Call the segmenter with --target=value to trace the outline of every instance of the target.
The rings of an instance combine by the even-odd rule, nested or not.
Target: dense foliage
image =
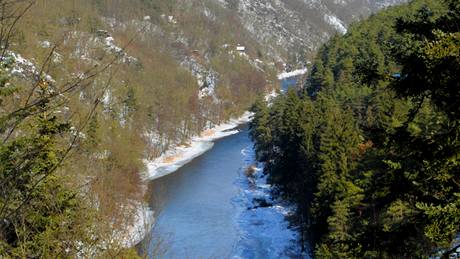
[[[185,143],[208,127],[239,115],[253,102],[256,96],[268,88],[273,71],[269,66],[265,51],[232,15],[230,11],[211,1],[165,0],[135,0],[131,1],[105,0],[0,0],[0,257],[43,258],[90,257],[112,258],[135,257],[136,249],[126,249],[128,240],[133,234],[132,224],[139,223],[139,213],[143,209],[145,188],[141,180],[145,159],[154,158],[173,146]],[[238,43],[247,46],[245,55],[233,51]],[[204,87],[212,87],[212,96],[199,96]],[[197,83],[199,75],[206,85]],[[208,82],[205,73],[213,73]],[[253,62],[256,56],[260,61],[257,66]]]
[[[265,162],[270,181],[278,187],[280,194],[297,204],[296,226],[300,228],[303,238],[313,245],[314,254],[319,258],[420,258],[440,252],[447,256],[451,251],[451,242],[460,230],[460,128],[458,99],[460,92],[458,76],[460,67],[460,2],[453,0],[440,1],[418,0],[404,6],[387,9],[365,21],[353,25],[345,36],[337,36],[321,48],[303,92],[291,90],[268,107],[262,100],[254,104],[255,117],[250,126],[259,160]]]

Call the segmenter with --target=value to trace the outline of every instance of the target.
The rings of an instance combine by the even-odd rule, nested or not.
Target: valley
[[[455,105],[458,90],[452,75],[458,68],[458,4],[453,0],[243,0],[50,0],[4,0],[0,7],[0,258],[22,258],[308,258],[411,257],[407,251],[416,251],[416,256],[454,251],[458,205],[457,122]],[[410,250],[398,249],[393,237],[399,233],[415,236],[403,245]]]

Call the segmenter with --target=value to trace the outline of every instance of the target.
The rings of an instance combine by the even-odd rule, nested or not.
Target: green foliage
[[[269,126],[269,117],[267,104],[264,99],[258,98],[254,104],[251,108],[251,112],[255,114],[252,120],[249,124],[250,134],[251,139],[255,142],[255,148],[257,159],[264,162],[269,155],[264,153],[265,152],[271,149],[266,145],[269,145],[271,141],[271,134]]]
[[[4,110],[0,114],[0,120],[4,123],[1,128],[1,132],[9,132],[2,135],[2,142],[0,149],[0,256],[27,257],[70,256],[78,251],[81,245],[90,241],[89,232],[85,231],[90,223],[89,212],[78,193],[67,188],[64,179],[55,173],[68,153],[67,147],[59,145],[63,135],[69,133],[70,128],[68,123],[63,121],[50,113],[50,102],[46,100],[47,92],[41,92],[39,98],[44,101],[39,103],[38,107],[28,109],[23,113],[9,113],[5,111],[7,107],[3,106]],[[3,80],[1,87],[5,89],[9,87],[9,80]],[[13,91],[3,95],[6,101],[13,97]],[[13,130],[17,131],[12,137]]]
[[[268,63],[266,49],[258,44],[231,11],[212,1],[166,0],[135,0],[128,2],[115,0],[41,1],[16,1],[0,6],[1,12],[6,15],[11,7],[17,15],[30,2],[36,2],[15,25],[13,37],[4,42],[5,33],[0,35],[1,53],[5,49],[0,68],[0,257],[68,257],[135,258],[135,249],[123,249],[123,231],[129,229],[135,219],[137,207],[144,202],[141,174],[145,169],[144,159],[157,156],[173,145],[184,144],[211,124],[220,123],[247,110],[255,98],[270,87],[267,83],[273,69],[261,64],[256,68],[251,62],[256,56]],[[204,73],[213,73],[215,96],[199,97],[200,88],[195,74],[197,68]],[[127,56],[136,57],[128,62],[123,61],[124,55],[108,49],[105,43],[108,33]],[[26,64],[20,64],[11,57],[19,54],[41,70],[39,74]],[[238,43],[247,46],[247,57],[231,51]],[[8,32],[11,18],[6,21],[0,16],[1,31]],[[174,16],[175,23],[168,20],[168,16]],[[235,8],[239,1],[231,1]]]
[[[297,224],[315,249],[314,254],[319,258],[415,258],[431,256],[439,249],[446,249],[459,231],[460,155],[458,104],[460,89],[458,78],[460,63],[459,21],[460,14],[458,1],[447,0],[443,2],[418,0],[405,6],[390,8],[350,28],[346,35],[334,38],[321,48],[304,91],[297,94],[291,92],[275,101],[268,111],[269,119],[265,119],[267,110],[256,108],[256,119],[251,127],[251,133],[259,137],[258,128],[270,133],[270,138],[254,138],[257,152],[268,155],[258,158],[266,163],[266,171],[283,196],[297,204]]]

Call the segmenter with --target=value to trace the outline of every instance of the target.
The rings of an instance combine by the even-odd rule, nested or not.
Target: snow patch
[[[133,63],[138,63],[138,62],[137,58],[130,56],[126,53],[124,49],[116,45],[113,37],[111,36],[107,36],[109,37],[105,37],[104,42],[105,47],[106,51],[110,52],[119,56],[120,57],[121,57],[121,62],[130,64]]]
[[[308,70],[309,69],[305,68],[303,69],[299,69],[288,72],[285,72],[281,73],[277,76],[279,80],[283,80],[284,79],[301,75],[306,74]]]
[[[238,133],[239,130],[234,129],[239,125],[249,122],[253,114],[250,112],[246,112],[240,117],[218,125],[204,131],[198,136],[193,137],[189,144],[187,145],[178,146],[167,151],[159,157],[150,161],[146,161],[147,167],[147,172],[145,172],[145,176],[146,180],[151,180],[156,179],[174,172],[195,158],[212,148],[215,140]]]
[[[42,48],[46,48],[46,49],[51,47],[52,44],[48,41],[46,40],[44,41],[39,42],[39,43]]]
[[[335,16],[326,14],[324,14],[324,19],[327,23],[331,25],[339,32],[343,34],[344,34],[348,31],[347,30],[344,24],[340,19]]]
[[[216,104],[218,101],[215,93],[215,89],[217,84],[219,74],[212,69],[206,68],[198,62],[195,58],[186,56],[180,63],[180,65],[188,70],[192,75],[196,77],[198,84],[200,88],[198,95],[200,100],[206,97],[211,97]]]
[[[272,186],[268,184],[267,177],[263,172],[264,164],[256,162],[255,153],[251,146],[241,150],[244,160],[245,167],[240,171],[238,179],[236,183],[241,190],[240,196],[234,200],[235,206],[243,208],[237,220],[238,230],[240,233],[241,238],[236,246],[236,255],[232,258],[309,258],[308,254],[302,253],[299,243],[300,238],[297,231],[290,228],[286,217],[293,213],[294,207],[290,205],[274,199],[271,194],[272,190]],[[253,171],[249,177],[246,171],[251,166]]]
[[[147,234],[154,222],[154,212],[147,204],[135,202],[132,206],[134,206],[137,208],[136,213],[134,216],[134,221],[132,225],[128,226],[124,232],[120,236],[122,237],[121,246],[128,248],[133,247],[142,241]]]
[[[40,74],[39,70],[33,62],[23,57],[19,54],[11,51],[7,51],[6,55],[2,61],[7,62],[13,62],[11,68],[5,69],[13,76],[14,76],[29,80],[43,80],[50,84],[55,84],[56,82],[51,76],[45,73]],[[53,89],[48,89],[48,91],[53,91]]]
[[[273,90],[271,91],[273,92],[271,92],[265,96],[265,101],[270,104],[275,98],[279,96],[279,93],[277,91]]]

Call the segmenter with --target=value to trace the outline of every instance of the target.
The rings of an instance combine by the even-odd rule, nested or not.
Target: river
[[[253,144],[249,138],[247,126],[239,126],[239,133],[216,141],[214,147],[209,151],[185,165],[175,172],[150,182],[149,190],[152,194],[150,204],[158,216],[154,229],[139,246],[142,251],[148,251],[149,258],[264,258],[297,257],[296,232],[288,228],[288,223],[283,219],[288,210],[280,205],[275,205],[264,208],[253,209],[253,198],[257,196],[268,200],[271,204],[269,188],[262,173],[256,183],[251,185],[244,173],[247,167],[254,163]]]

